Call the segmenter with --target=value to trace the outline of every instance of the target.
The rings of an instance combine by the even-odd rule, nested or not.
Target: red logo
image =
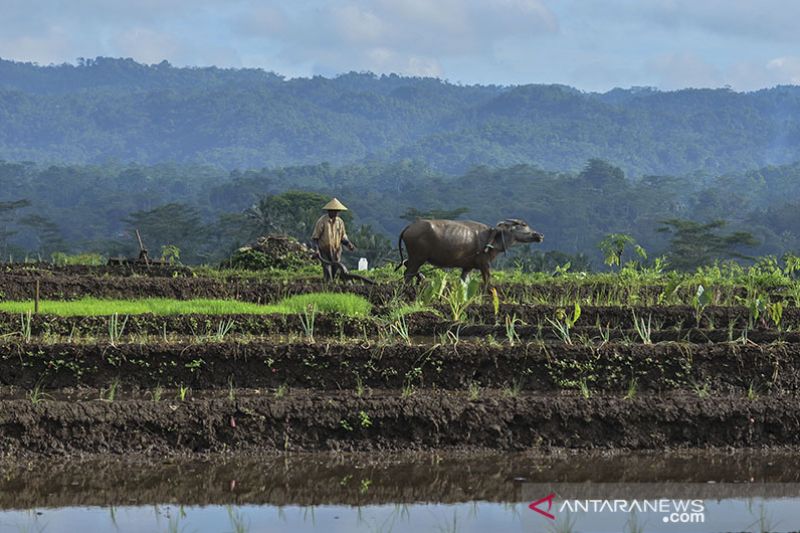
[[[553,500],[557,494],[552,493],[551,494],[534,502],[530,503],[528,507],[532,510],[552,520],[555,520],[555,516],[549,512],[551,509],[553,504]],[[537,507],[545,502],[547,502],[547,512]]]

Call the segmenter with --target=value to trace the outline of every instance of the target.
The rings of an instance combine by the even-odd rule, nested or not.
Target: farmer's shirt
[[[325,214],[319,218],[315,225],[312,235],[312,239],[318,239],[320,248],[333,252],[340,251],[342,240],[348,240],[346,233],[344,221],[338,216],[332,219],[329,215]]]

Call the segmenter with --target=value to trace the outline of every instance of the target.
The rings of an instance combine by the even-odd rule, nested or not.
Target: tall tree
[[[18,231],[12,228],[15,215],[18,210],[30,206],[31,202],[25,198],[20,200],[8,201],[0,202],[0,250],[2,257],[6,257],[9,251],[9,238],[16,234]]]
[[[196,208],[180,203],[170,203],[152,209],[134,212],[125,218],[128,229],[129,250],[133,250],[137,244],[134,231],[139,230],[145,245],[154,257],[160,252],[162,245],[173,245],[179,248],[183,260],[190,263],[200,261],[208,257],[209,250],[204,246],[206,238],[206,228]]]
[[[56,251],[65,251],[66,245],[58,225],[49,218],[36,214],[31,214],[20,219],[20,225],[26,226],[30,228],[34,234],[35,238],[36,246],[35,250],[42,258],[47,259]]]
[[[673,268],[684,270],[690,270],[702,265],[709,264],[718,259],[730,258],[749,259],[741,250],[748,247],[756,246],[758,242],[749,232],[741,231],[725,234],[720,233],[728,225],[726,220],[715,220],[708,223],[703,223],[682,219],[670,219],[662,222],[659,232],[671,233],[672,237],[667,253],[668,260]]]
[[[580,179],[586,182],[591,186],[602,191],[612,190],[620,187],[625,184],[625,179],[624,172],[619,168],[601,159],[594,158],[589,160],[579,176]]]

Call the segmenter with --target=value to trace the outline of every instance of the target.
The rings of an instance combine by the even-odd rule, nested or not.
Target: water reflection
[[[159,462],[114,459],[0,464],[0,522],[0,531],[25,532],[125,531],[192,532],[249,531],[435,532],[574,531],[589,532],[656,531],[800,531],[800,458],[791,453],[740,452],[731,454],[540,455],[522,454],[447,455],[427,454],[384,456],[354,455],[296,455],[276,457],[247,457]],[[702,499],[704,523],[660,523],[666,515],[639,511],[588,513],[581,511],[582,501],[682,500]],[[548,494],[556,494],[552,520],[528,508],[528,504]],[[574,507],[559,510],[569,500]]]
[[[234,532],[341,532],[395,533],[432,531],[439,532],[517,532],[525,529],[521,513],[525,506],[521,504],[499,504],[474,502],[461,504],[383,505],[360,507],[337,506],[283,507],[261,506],[218,506],[192,507],[172,506],[99,508],[95,507],[75,507],[46,510],[39,515],[31,511],[14,511],[2,513],[0,520],[0,531],[71,533],[78,531],[104,531],[125,533],[158,532]]]

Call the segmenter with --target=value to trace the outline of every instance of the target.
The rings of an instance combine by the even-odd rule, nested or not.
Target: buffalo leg
[[[472,269],[464,268],[461,273],[461,279],[464,281],[466,281],[468,277],[471,270]]]
[[[484,286],[484,290],[488,292],[490,288],[490,278],[491,274],[489,266],[486,265],[481,267],[481,273]]]
[[[406,264],[406,270],[404,274],[404,278],[406,283],[410,282],[412,278],[416,278],[420,283],[424,278],[419,271],[420,268],[424,262],[415,261],[409,258]]]

